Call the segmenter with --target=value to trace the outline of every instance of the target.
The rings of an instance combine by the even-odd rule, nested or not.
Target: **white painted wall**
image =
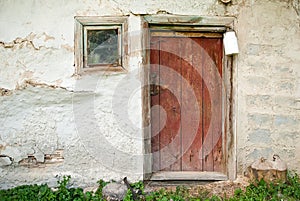
[[[161,12],[182,15],[223,16],[236,16],[236,29],[239,40],[240,50],[237,68],[234,74],[236,109],[237,160],[238,172],[242,173],[251,162],[261,156],[270,157],[275,152],[287,161],[290,168],[299,170],[300,158],[299,154],[300,96],[299,78],[300,50],[300,21],[290,1],[274,1],[262,0],[241,1],[235,0],[227,7],[217,0],[201,1],[162,1],[156,0],[142,1],[104,0],[98,1],[94,0],[76,1],[71,0],[41,1],[34,0],[20,1],[0,1],[0,87],[1,91],[0,102],[0,154],[14,158],[14,164],[0,167],[0,187],[5,188],[21,184],[49,182],[52,186],[56,184],[57,176],[69,174],[74,178],[74,185],[83,186],[94,184],[101,178],[106,180],[113,179],[118,180],[127,175],[132,181],[142,179],[143,168],[142,120],[142,109],[140,88],[141,56],[140,15]],[[128,73],[115,73],[111,74],[96,72],[80,76],[74,76],[74,16],[109,16],[128,15],[129,33],[134,36],[129,38],[129,60]],[[64,162],[55,164],[41,164],[37,167],[18,166],[18,162],[30,155],[34,155],[42,163],[44,154],[50,154],[58,149],[64,149]],[[5,164],[4,158],[0,158],[1,164]]]

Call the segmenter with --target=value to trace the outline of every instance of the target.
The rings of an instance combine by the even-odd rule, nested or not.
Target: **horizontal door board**
[[[194,181],[198,180],[217,181],[221,181],[228,180],[228,178],[226,174],[215,172],[205,172],[185,171],[171,171],[173,172],[167,171],[163,171],[161,172],[153,173],[151,178],[150,179],[150,180],[155,181],[164,181],[168,180],[183,181]]]
[[[151,31],[151,35],[152,37],[156,36],[167,37],[196,37],[213,38],[222,38],[222,34],[220,33],[214,33],[196,32],[189,32],[181,31],[183,32],[177,31]]]

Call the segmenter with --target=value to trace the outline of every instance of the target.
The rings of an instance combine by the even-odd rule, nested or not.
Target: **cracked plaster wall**
[[[1,91],[0,102],[0,154],[12,157],[14,161],[10,164],[9,159],[1,162],[8,165],[0,167],[0,187],[4,188],[27,183],[48,183],[55,186],[58,176],[69,174],[74,178],[74,185],[83,186],[95,184],[99,178],[118,180],[126,175],[132,180],[142,179],[143,164],[142,157],[142,133],[140,129],[142,122],[141,96],[138,90],[118,93],[118,84],[125,80],[129,83],[139,77],[140,70],[141,54],[138,50],[140,35],[129,40],[129,50],[132,54],[129,59],[128,73],[115,73],[109,75],[97,72],[79,77],[74,75],[74,16],[100,16],[129,15],[129,32],[140,32],[140,14],[155,14],[160,11],[181,15],[225,16],[236,16],[236,29],[239,40],[240,50],[237,68],[234,72],[235,104],[238,172],[242,173],[251,162],[261,156],[269,157],[275,152],[287,161],[290,168],[299,170],[300,157],[299,134],[300,117],[299,60],[300,35],[299,18],[295,9],[295,1],[273,1],[267,0],[233,1],[227,7],[217,0],[199,1],[163,1],[159,0],[141,1],[137,0],[129,1],[118,0],[48,1],[0,1],[0,26],[5,28],[0,31],[0,87]],[[128,122],[135,126],[128,126],[125,121],[120,122],[114,114],[114,104],[128,105],[127,113],[131,114]],[[62,163],[44,164],[44,155],[53,153],[57,150],[64,150]],[[33,155],[42,166],[29,168],[18,164],[21,160]],[[121,102],[114,102],[117,98]]]

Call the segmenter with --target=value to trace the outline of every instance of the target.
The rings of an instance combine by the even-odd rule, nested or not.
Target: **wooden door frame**
[[[160,30],[201,31],[206,32],[224,32],[228,29],[234,30],[235,17],[213,17],[191,16],[161,15],[146,15],[142,17],[142,51],[143,58],[142,85],[146,87],[142,90],[143,122],[144,129],[143,136],[144,158],[143,165],[144,175],[144,180],[228,180],[226,179],[235,180],[237,171],[236,158],[236,106],[236,80],[234,77],[237,66],[237,60],[236,56],[223,56],[223,80],[225,92],[222,103],[223,105],[224,114],[222,118],[223,128],[223,136],[226,140],[223,145],[224,149],[224,159],[226,166],[226,174],[224,175],[218,173],[208,172],[201,172],[195,173],[185,172],[163,173],[152,175],[151,137],[150,100],[151,100],[150,93],[149,73],[150,59],[150,27],[154,27]]]

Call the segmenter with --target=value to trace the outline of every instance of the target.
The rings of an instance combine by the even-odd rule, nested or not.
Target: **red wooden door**
[[[193,35],[193,37],[155,36],[151,37],[150,63],[151,101],[151,126],[152,140],[151,144],[153,156],[153,172],[164,171],[203,171],[224,172],[224,166],[222,128],[222,62],[223,50],[221,37],[215,38],[209,38]]]

